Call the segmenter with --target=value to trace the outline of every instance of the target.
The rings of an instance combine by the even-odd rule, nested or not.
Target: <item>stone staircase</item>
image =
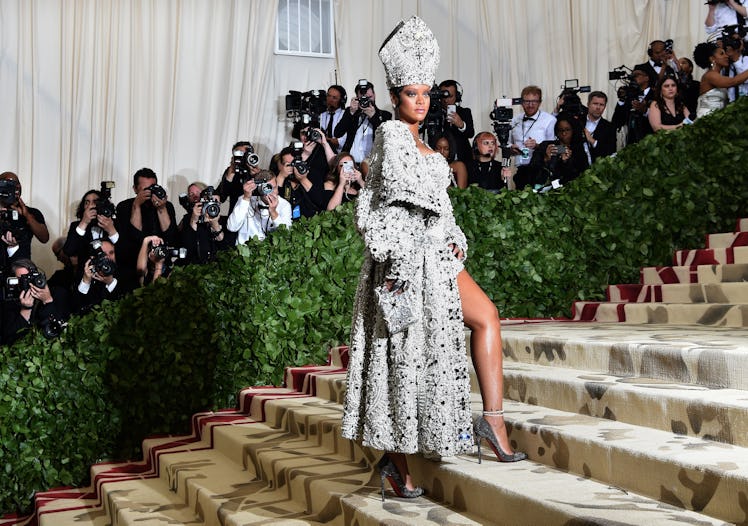
[[[341,438],[339,429],[345,383],[346,349],[333,349],[329,365],[287,369],[286,387],[252,387],[240,392],[238,409],[195,414],[191,436],[146,439],[144,460],[134,463],[93,465],[90,488],[53,490],[37,495],[37,515],[26,522],[42,525],[103,525],[396,524],[485,524],[508,525],[639,524],[748,524],[748,390],[746,331],[697,327],[686,335],[683,328],[563,322],[535,323],[506,323],[504,330],[507,420],[513,445],[529,454],[529,461],[502,465],[491,456],[479,465],[475,456],[469,455],[433,462],[414,455],[410,461],[415,478],[427,489],[427,497],[411,500],[396,498],[387,486],[387,500],[382,503],[375,466],[380,453]],[[480,415],[480,397],[474,387],[473,414]]]
[[[748,327],[748,220],[742,219],[737,222],[736,232],[711,234],[707,236],[706,247],[702,249],[675,251],[673,267],[646,267],[640,270],[640,284],[610,285],[607,291],[607,302],[574,302],[573,320],[610,322],[696,324],[736,327]]]
[[[386,485],[387,500],[382,502],[376,464],[381,453],[340,438],[347,349],[332,349],[328,365],[288,368],[283,387],[250,387],[239,392],[237,409],[194,414],[191,435],[146,439],[143,459],[138,462],[93,465],[90,488],[49,490],[36,496],[36,515],[25,519],[0,519],[0,524],[32,524],[62,526],[314,524],[351,525],[379,524],[564,526],[581,525],[748,525],[748,329],[716,323],[632,323],[629,318],[625,324],[577,321],[503,320],[503,330],[506,418],[513,447],[528,453],[528,461],[503,465],[491,455],[479,464],[474,454],[434,462],[415,455],[408,459],[415,478],[427,491],[425,498],[399,500]],[[617,305],[680,305],[679,298],[710,294],[712,284],[726,296],[748,276],[748,262],[693,264],[706,256],[682,253],[674,267],[642,269],[642,284],[609,289]],[[742,221],[736,234],[710,236],[707,249],[725,255],[728,249],[714,244],[743,239],[748,222]],[[473,414],[477,418],[482,407],[473,370]]]

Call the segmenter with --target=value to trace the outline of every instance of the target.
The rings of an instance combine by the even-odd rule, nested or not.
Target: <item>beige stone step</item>
[[[643,377],[625,377],[543,365],[508,362],[504,366],[504,380],[505,396],[513,400],[572,413],[608,419],[693,437],[700,437],[748,448],[748,392],[744,391],[678,383]]]
[[[722,327],[643,324],[644,325],[585,322],[522,323],[504,320],[502,324],[502,338],[504,346],[505,363],[517,362],[584,370],[593,374],[598,373],[632,377],[644,377],[680,383],[734,389],[748,390],[748,330]]]
[[[640,282],[644,284],[700,283],[705,284],[731,282],[748,282],[748,264],[742,264],[707,265],[654,267],[643,267],[640,272]]]

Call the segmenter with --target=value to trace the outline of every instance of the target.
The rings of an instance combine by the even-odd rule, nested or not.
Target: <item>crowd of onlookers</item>
[[[377,106],[374,85],[362,79],[356,86],[350,103],[343,86],[331,85],[324,96],[324,111],[300,115],[292,131],[293,142],[274,156],[265,170],[250,141],[233,144],[230,161],[215,188],[194,181],[178,199],[182,218],[152,169],[142,168],[133,174],[133,197],[113,205],[107,183],[84,193],[65,237],[53,241],[52,251],[63,267],[47,278],[32,261],[31,239],[47,244],[49,236],[42,212],[24,203],[21,183],[14,172],[0,173],[0,255],[4,272],[0,344],[12,343],[31,326],[37,326],[53,337],[71,314],[84,313],[105,299],[116,300],[134,289],[168,276],[175,265],[207,263],[220,251],[255,238],[262,240],[279,228],[356,199],[366,182],[367,160],[378,126],[394,116]],[[693,64],[687,57],[676,58],[671,41],[652,41],[647,50],[648,60],[629,71],[618,90],[611,121],[603,118],[609,99],[603,91],[588,92],[585,107],[576,88],[563,90],[551,114],[540,109],[544,92],[536,85],[525,86],[518,102],[523,110],[493,127],[497,131],[475,131],[471,110],[462,104],[463,90],[459,82],[445,79],[432,92],[432,109],[424,136],[432,148],[443,155],[451,170],[453,186],[464,188],[471,184],[492,192],[528,188],[543,192],[570,183],[599,158],[614,155],[620,146],[637,142],[650,133],[678,128],[748,91],[748,65],[743,56],[744,32],[728,28],[715,41],[699,44],[693,54],[698,65],[707,70],[700,82],[693,80]],[[707,25],[746,15],[742,2],[732,0],[710,5]],[[221,215],[221,203],[228,201],[228,215]]]

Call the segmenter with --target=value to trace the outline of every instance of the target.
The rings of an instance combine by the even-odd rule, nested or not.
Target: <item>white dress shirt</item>
[[[525,141],[531,138],[535,140],[537,144],[549,140],[553,140],[555,137],[554,127],[557,119],[549,113],[540,110],[526,121],[524,112],[512,119],[512,143],[522,149]],[[527,157],[518,154],[515,159],[515,166],[529,165],[533,152],[531,148]]]
[[[238,232],[236,245],[245,243],[250,238],[255,237],[263,241],[268,233],[276,230],[282,225],[290,227],[292,222],[291,215],[291,204],[279,195],[277,208],[278,216],[274,221],[269,214],[269,209],[261,205],[260,197],[252,196],[248,200],[243,197],[238,200],[232,212],[227,219],[227,229],[233,232]]]

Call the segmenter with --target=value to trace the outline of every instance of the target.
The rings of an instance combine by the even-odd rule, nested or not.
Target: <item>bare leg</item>
[[[410,490],[414,490],[416,486],[413,483],[412,478],[409,472],[407,462],[407,458],[405,454],[401,453],[388,453],[389,457],[397,469],[400,474],[402,479],[405,483],[405,487]]]
[[[478,380],[482,398],[484,411],[495,411],[503,409],[503,376],[502,365],[503,361],[499,314],[497,308],[465,269],[457,275],[457,282],[460,293],[464,322],[471,330],[471,353]],[[509,455],[513,452],[509,442],[503,415],[484,417],[493,430],[502,449]]]

